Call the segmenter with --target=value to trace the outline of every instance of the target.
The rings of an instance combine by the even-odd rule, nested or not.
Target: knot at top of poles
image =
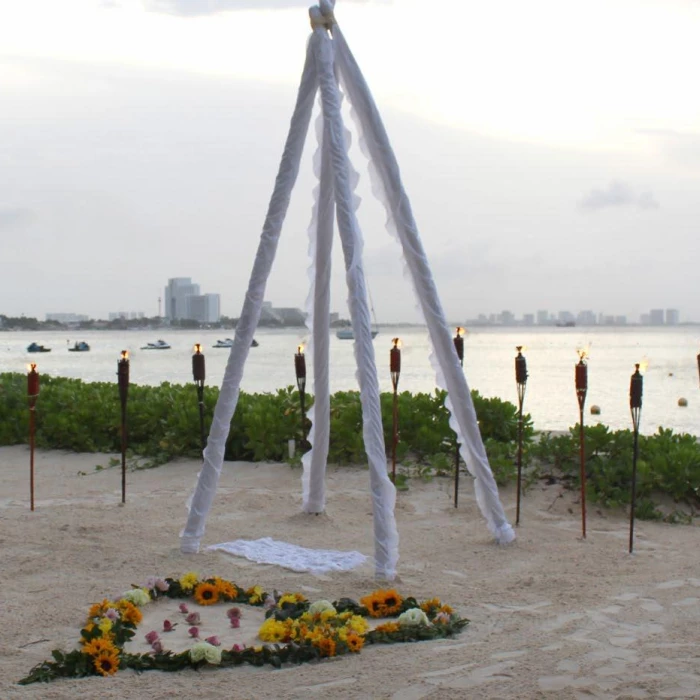
[[[319,5],[313,6],[309,8],[309,14],[311,26],[314,30],[320,27],[330,31],[336,22],[334,15],[333,8],[334,3],[329,0],[321,0]]]

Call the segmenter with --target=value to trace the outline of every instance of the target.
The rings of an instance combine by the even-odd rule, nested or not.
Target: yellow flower
[[[446,613],[446,614],[451,615],[454,611],[452,607],[446,604],[441,606],[440,607],[439,612]]]
[[[199,575],[195,572],[188,572],[179,579],[179,582],[182,589],[187,592],[191,591],[198,582],[199,580]]]
[[[336,616],[336,614],[335,609],[331,609],[327,610],[322,611],[320,615],[321,622],[325,623]]]
[[[281,642],[289,638],[289,633],[287,625],[282,622],[278,621],[273,617],[269,617],[259,629],[258,635],[261,640],[267,642],[276,643]]]
[[[104,651],[97,655],[94,659],[94,666],[97,672],[104,676],[113,675],[116,673],[119,667],[119,659],[116,650],[114,652]]]
[[[369,628],[369,625],[365,619],[365,618],[359,615],[352,615],[347,625],[352,631],[358,634],[363,634],[367,632]]]
[[[211,605],[217,603],[219,599],[219,588],[214,584],[203,582],[198,584],[194,592],[194,597],[197,603],[204,606]]]
[[[264,593],[262,587],[258,586],[254,586],[246,591],[250,604],[254,605],[259,603],[262,601]]]
[[[98,622],[98,627],[104,635],[107,633],[109,633],[113,625],[112,621],[108,618],[103,618]]]
[[[282,604],[288,603],[295,604],[305,602],[306,598],[302,594],[298,593],[286,593],[282,595],[277,604],[280,608],[284,605]]]

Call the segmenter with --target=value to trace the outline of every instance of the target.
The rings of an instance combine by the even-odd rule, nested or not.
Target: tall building
[[[583,326],[589,326],[596,325],[597,321],[596,315],[593,311],[589,310],[583,310],[578,313],[576,320],[577,324]]]
[[[168,284],[165,289],[165,317],[169,320],[180,320],[189,318],[189,309],[188,298],[192,296],[200,296],[200,288],[198,284],[193,284],[191,278],[173,278],[168,280]]]
[[[187,314],[186,318],[204,323],[217,323],[220,318],[220,294],[207,294],[187,297]]]
[[[537,310],[537,325],[549,325],[550,321],[549,311],[545,310]]]
[[[71,323],[77,323],[90,320],[87,315],[71,313],[46,313],[46,321],[53,321],[66,324]]]
[[[659,326],[664,325],[664,309],[652,309],[650,312],[650,324],[653,326]]]
[[[677,309],[666,309],[665,314],[665,321],[666,325],[678,325],[679,321],[679,313]]]

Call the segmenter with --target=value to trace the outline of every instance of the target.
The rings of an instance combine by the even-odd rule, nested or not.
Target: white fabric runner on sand
[[[273,564],[299,572],[309,572],[317,574],[333,571],[348,571],[357,567],[366,562],[368,557],[357,551],[343,551],[311,549],[275,540],[268,537],[253,541],[247,540],[239,540],[207,546],[206,550],[220,550],[236,556],[241,556],[257,563]]]

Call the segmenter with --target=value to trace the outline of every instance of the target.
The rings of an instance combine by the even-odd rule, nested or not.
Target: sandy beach
[[[477,698],[700,698],[700,564],[698,527],[637,521],[635,555],[627,554],[628,523],[625,513],[589,509],[588,540],[580,540],[580,516],[576,496],[556,485],[537,485],[525,495],[517,542],[508,546],[495,546],[475,505],[471,479],[463,479],[459,509],[453,509],[451,480],[411,481],[409,491],[399,492],[396,513],[400,536],[399,591],[419,598],[440,597],[472,621],[462,634],[454,639],[364,649],[360,654],[279,670],[248,667],[174,673],[121,671],[114,677],[59,681],[22,687],[15,683],[55,648],[72,649],[90,604],[144,582],[149,575],[178,576],[190,570],[279,591],[300,591],[312,599],[358,598],[379,587],[370,564],[350,572],[311,576],[210,551],[186,557],[180,554],[178,535],[185,522],[185,504],[199,469],[198,461],[181,461],[154,469],[128,472],[127,505],[121,506],[119,468],[94,469],[109,463],[109,455],[40,452],[36,458],[36,511],[29,510],[29,451],[25,446],[0,448],[0,540],[2,547],[0,591],[0,698],[167,698],[196,696],[210,698],[380,698],[400,700]],[[277,464],[227,463],[202,545],[267,536],[308,547],[373,552],[368,471],[362,468],[329,468],[327,514],[318,517],[301,514],[300,470]],[[500,493],[510,518],[516,517],[514,488]]]

